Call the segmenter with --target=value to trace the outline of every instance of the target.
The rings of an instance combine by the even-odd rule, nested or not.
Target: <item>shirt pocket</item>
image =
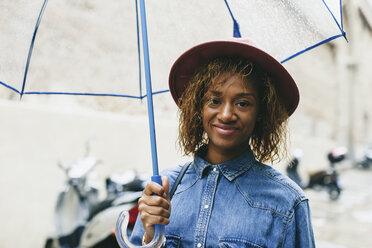
[[[169,248],[181,248],[181,239],[179,237],[170,235],[166,235],[166,246],[164,247]]]
[[[252,242],[245,240],[241,239],[229,238],[219,239],[219,248],[266,248],[266,247],[258,245]]]

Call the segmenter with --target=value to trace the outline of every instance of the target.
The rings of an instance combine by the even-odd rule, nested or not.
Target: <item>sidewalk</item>
[[[332,201],[328,199],[328,194],[324,191],[315,191],[310,189],[305,191],[310,201],[314,231],[318,248],[368,248],[372,247],[372,189],[371,185],[372,169],[368,170],[357,169],[347,169],[340,171],[340,180],[343,190],[340,197],[337,201]]]

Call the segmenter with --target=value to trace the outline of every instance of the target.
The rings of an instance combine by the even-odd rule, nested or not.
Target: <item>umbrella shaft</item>
[[[149,54],[148,43],[147,30],[146,17],[145,4],[144,0],[140,0],[140,14],[141,18],[142,38],[143,47],[144,61],[145,69],[146,87],[147,99],[149,122],[151,149],[152,159],[153,175],[159,175],[158,169],[157,150],[156,143],[155,126],[154,117],[153,104],[152,91],[151,80],[150,65]]]

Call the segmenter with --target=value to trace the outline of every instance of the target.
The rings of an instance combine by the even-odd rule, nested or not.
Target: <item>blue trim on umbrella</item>
[[[117,97],[121,97],[132,98],[141,99],[142,97],[132,95],[116,94],[91,93],[67,92],[41,92],[33,91],[31,92],[25,92],[22,94],[27,95],[73,95],[92,96],[106,96]]]
[[[141,25],[142,29],[142,36],[143,50],[145,70],[146,84],[146,91],[148,95],[147,99],[149,122],[150,134],[151,148],[152,160],[153,176],[159,175],[158,168],[156,141],[155,129],[154,116],[152,96],[151,76],[150,69],[150,65],[149,52],[148,43],[147,30],[146,17],[145,4],[144,0],[140,0]]]
[[[342,4],[342,0],[340,0],[340,11],[341,23],[341,27],[343,31],[343,19]]]
[[[318,46],[328,42],[334,39],[341,37],[346,37],[342,34],[339,34],[324,40],[323,41],[309,47],[289,57],[281,61],[280,63],[283,63],[297,56],[314,48]]]
[[[20,91],[19,91],[13,87],[1,81],[0,80],[0,84],[6,87],[7,88],[12,90],[19,94],[21,94]]]
[[[236,19],[235,19],[233,14],[227,1],[228,0],[224,0],[227,7],[232,18],[234,24],[233,29],[233,37],[237,38],[241,38],[243,36],[241,36],[239,24]]]
[[[27,95],[73,95],[92,96],[103,96],[118,97],[133,98],[138,99],[142,99],[147,97],[147,94],[142,96],[131,95],[121,94],[100,93],[88,93],[64,92],[47,92],[39,91],[41,92],[35,91],[31,91],[33,92],[25,92],[22,94]],[[4,86],[9,88],[15,91],[20,94],[20,92],[14,88],[0,81],[0,84],[4,85]],[[152,95],[163,94],[161,93],[169,92],[169,90],[160,90],[162,91],[157,91],[152,93]]]
[[[325,1],[326,0],[322,0],[323,4],[325,5],[329,12],[332,16],[340,31],[343,37],[347,40],[345,31],[343,30],[342,17],[342,5],[340,5],[341,17],[341,26],[340,24],[337,20],[333,13],[332,12],[329,8]],[[340,0],[340,4],[342,4],[341,0]]]
[[[33,49],[36,36],[41,20],[45,9],[48,2],[48,0],[44,0],[44,2],[39,14],[35,27],[32,39],[29,50],[26,64],[24,76],[21,92],[20,93],[21,97],[23,95],[27,77],[29,67]]]
[[[169,89],[165,90],[163,90],[157,91],[152,93],[152,95],[159,94],[167,92],[169,92]],[[145,97],[147,96],[146,94]]]
[[[138,9],[138,0],[135,0],[136,14],[136,20],[137,36],[138,60],[139,78],[139,94],[142,100],[142,78],[141,61],[141,56],[140,41],[139,26]]]

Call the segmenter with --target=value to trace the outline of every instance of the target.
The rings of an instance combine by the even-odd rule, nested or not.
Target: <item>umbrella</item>
[[[129,1],[114,1],[102,3],[97,0],[88,1],[80,0],[76,1],[20,0],[15,1],[3,0],[0,4],[0,29],[2,34],[0,38],[0,83],[22,95],[37,94],[91,94],[143,98],[146,93],[144,88],[138,83],[144,79],[137,51],[141,50],[137,26],[137,0]],[[182,0],[147,0],[149,44],[154,93],[167,91],[167,70],[179,54],[196,43],[214,39],[224,38],[233,35],[253,38],[260,47],[272,55],[278,60],[283,62],[320,44],[341,36],[345,36],[342,23],[341,0],[296,1],[246,0],[203,1],[189,0],[186,6]]]
[[[167,91],[167,72],[175,58],[183,51],[195,44],[203,41],[224,38],[233,35],[237,37],[249,37],[279,61],[284,62],[319,45],[342,36],[346,38],[342,22],[341,0],[318,0],[314,1],[298,0],[284,0],[280,1],[264,0],[208,0],[203,1],[189,0],[186,5],[182,0],[147,0],[147,17],[145,13],[145,0],[140,0],[140,11],[138,11],[138,0],[102,2],[98,0],[61,1],[31,0],[4,1],[0,2],[0,30],[7,33],[0,36],[0,84],[23,96],[41,94],[92,95],[139,98],[147,97],[153,165],[153,174],[158,176],[155,131],[152,95]],[[146,78],[146,92],[141,85]],[[150,26],[146,27],[146,16]],[[49,57],[46,64],[44,57]]]

